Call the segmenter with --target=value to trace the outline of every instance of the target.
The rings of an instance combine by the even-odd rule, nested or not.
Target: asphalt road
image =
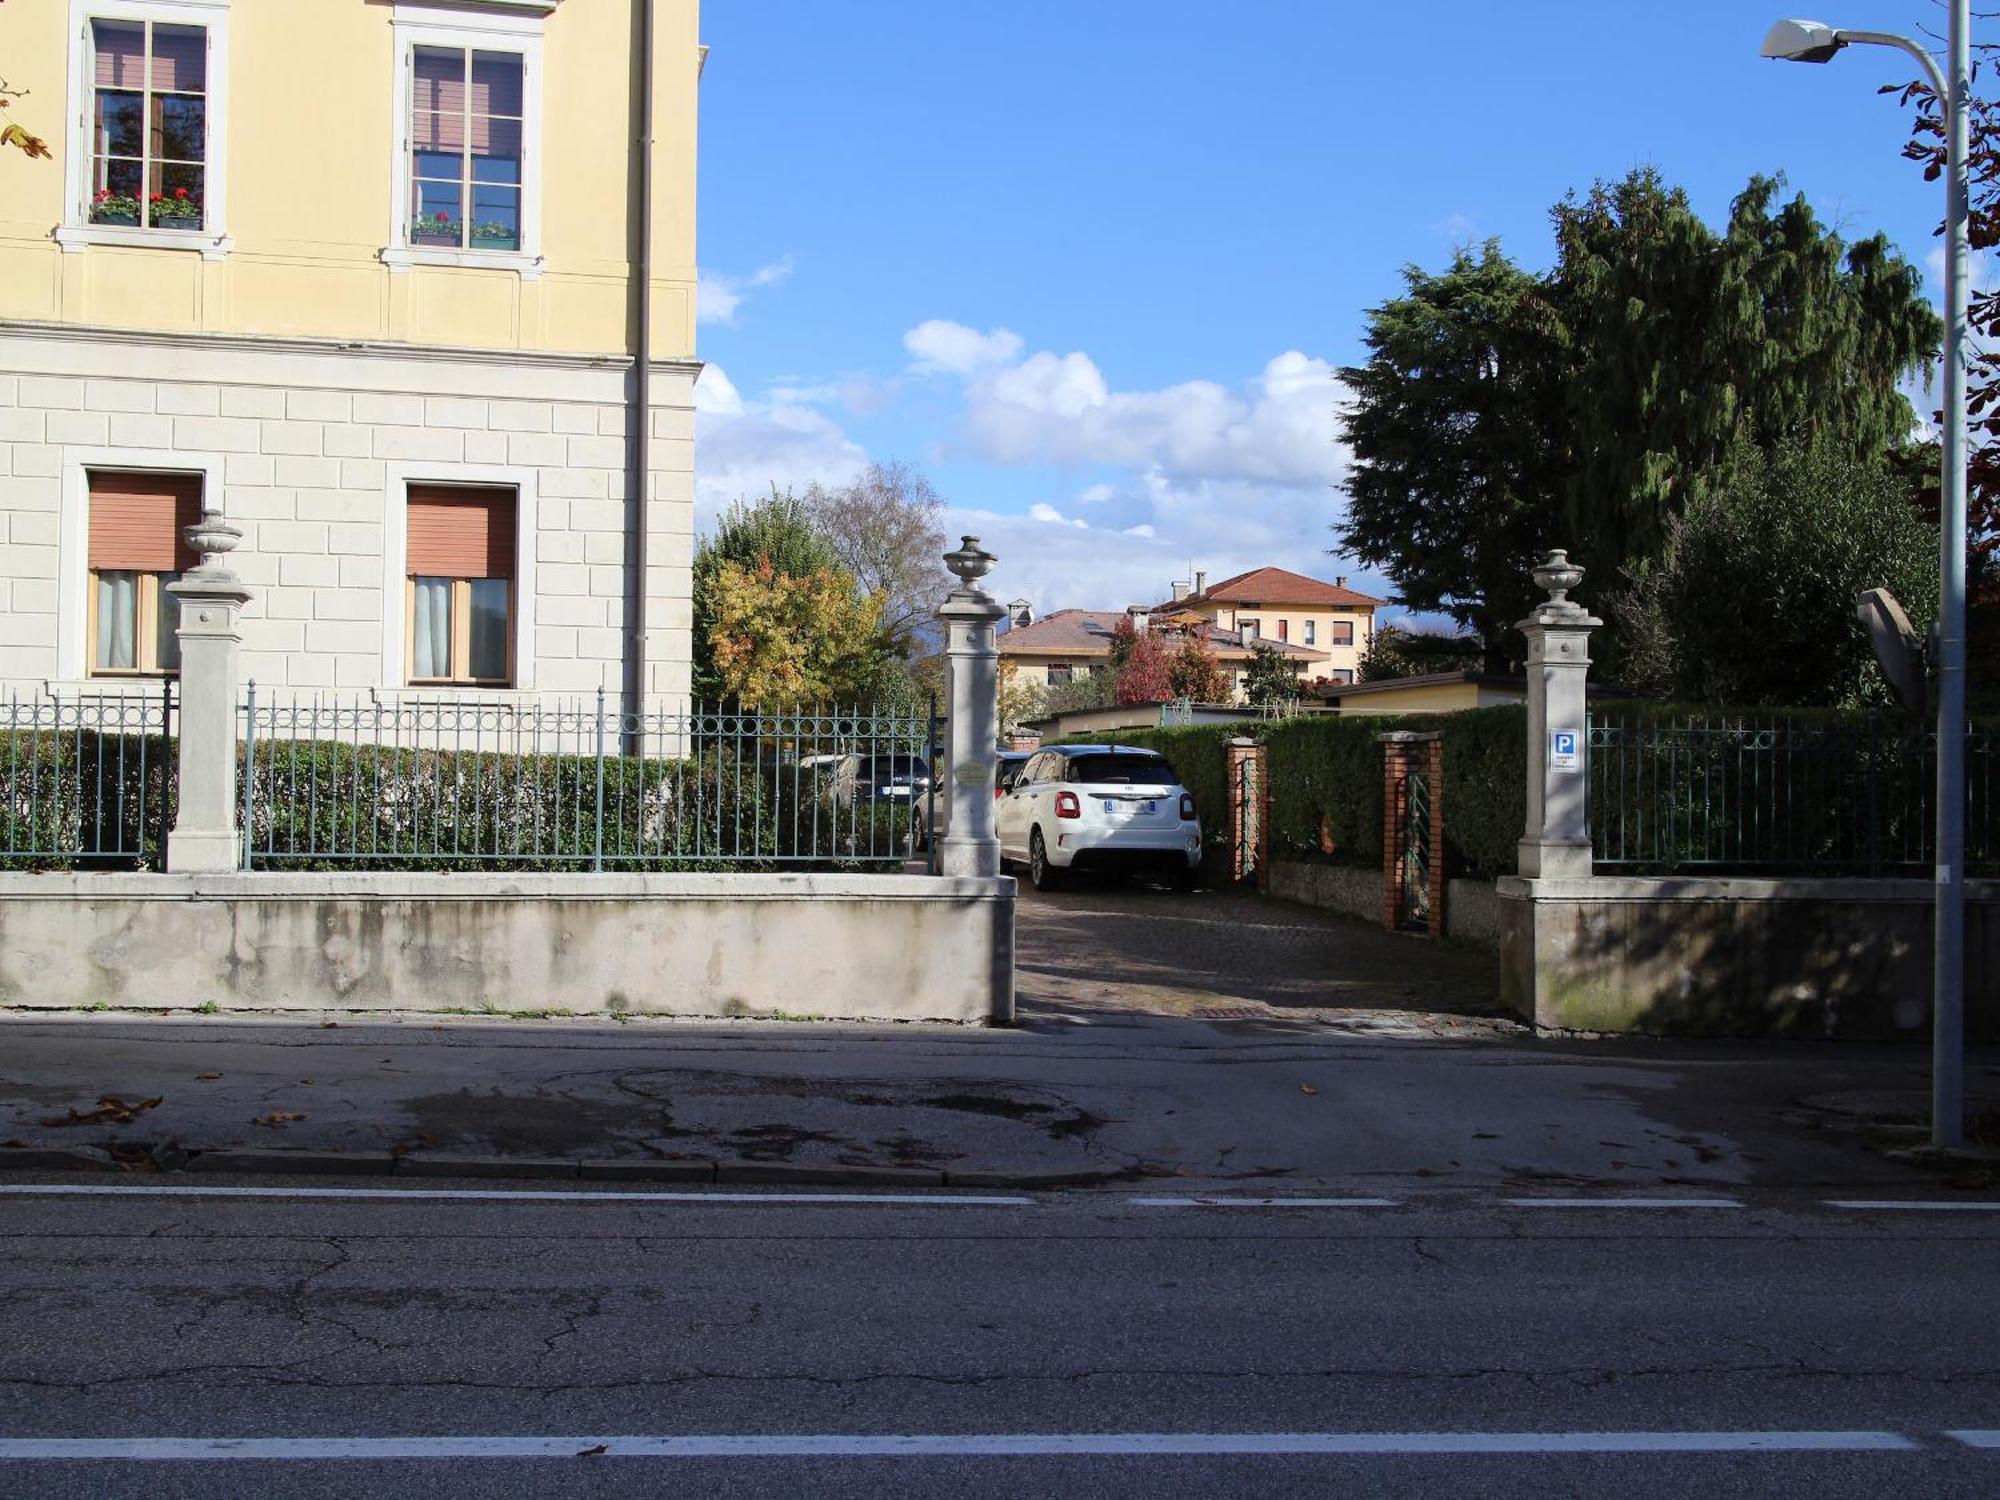
[[[981,1204],[930,1197],[797,1201],[766,1193],[649,1200],[533,1196],[487,1182],[492,1198],[297,1196],[212,1195],[123,1180],[109,1193],[38,1196],[17,1178],[0,1200],[0,1492],[8,1495],[1157,1494],[1319,1495],[1348,1491],[1454,1494],[1990,1494],[2000,1491],[2000,1451],[1948,1433],[2000,1429],[2000,1213],[1974,1207],[1915,1212],[1835,1207],[1819,1195],[1732,1193],[1717,1207],[1516,1206],[1504,1192],[1375,1187],[1388,1206],[1211,1206],[1100,1192]],[[364,1439],[351,1453],[193,1460],[161,1457],[156,1438]],[[114,1458],[26,1458],[23,1439],[129,1439]],[[907,1454],[827,1452],[836,1437],[916,1438]],[[646,1441],[735,1438],[644,1455]],[[448,1439],[411,1455],[381,1439]],[[1103,1452],[1063,1452],[1081,1433]]]

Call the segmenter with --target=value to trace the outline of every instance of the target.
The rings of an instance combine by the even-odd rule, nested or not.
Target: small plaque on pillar
[[[1550,767],[1553,771],[1575,773],[1580,772],[1579,731],[1572,729],[1558,729],[1550,731]]]

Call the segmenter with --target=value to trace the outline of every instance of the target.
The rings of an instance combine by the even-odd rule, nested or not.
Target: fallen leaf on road
[[[302,1121],[308,1117],[303,1112],[291,1111],[273,1111],[254,1120],[252,1124],[274,1127],[280,1127],[288,1123]]]
[[[339,1023],[332,1021],[321,1022],[321,1029],[338,1029]]]
[[[44,1118],[41,1123],[48,1128],[93,1123],[130,1123],[136,1115],[156,1107],[163,1101],[163,1095],[134,1103],[128,1103],[115,1096],[99,1096],[96,1109],[83,1113],[71,1106],[66,1116]]]
[[[585,1457],[605,1455],[608,1451],[608,1444],[601,1443],[580,1451],[576,1456]]]
[[[219,1079],[223,1076],[218,1072],[205,1072],[194,1075],[198,1081],[210,1081]]]
[[[1300,1089],[1301,1093],[1309,1096],[1316,1095],[1318,1091],[1315,1086],[1308,1084],[1300,1084]]]
[[[1473,1139],[1483,1140],[1498,1139],[1498,1134],[1488,1132],[1473,1132]]]
[[[30,1143],[23,1139],[16,1138],[0,1142],[0,1148],[15,1149],[24,1149],[29,1147]]]

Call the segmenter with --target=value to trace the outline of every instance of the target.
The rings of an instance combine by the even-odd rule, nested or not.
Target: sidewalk
[[[1498,1023],[1380,1010],[1248,1022],[1040,1006],[1012,1031],[765,1024],[595,1023],[422,1016],[321,1021],[12,1013],[0,1020],[0,1165],[62,1170],[91,1160],[139,1171],[233,1168],[751,1181],[859,1181],[998,1186],[1141,1183],[1286,1191],[1420,1179],[1434,1187],[1613,1190],[1682,1185],[1789,1187],[1937,1182],[1882,1150],[1921,1137],[1893,1117],[1920,1118],[1929,1056],[1917,1046],[1539,1041]],[[2000,1095],[2000,1058],[1975,1056],[1969,1079],[1974,1096]]]

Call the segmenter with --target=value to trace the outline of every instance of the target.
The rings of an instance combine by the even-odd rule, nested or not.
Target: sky
[[[917,464],[948,500],[950,533],[975,532],[1000,560],[988,586],[1047,610],[1156,602],[1194,568],[1214,578],[1269,564],[1391,595],[1387,581],[1331,551],[1341,506],[1337,368],[1361,360],[1367,310],[1398,293],[1402,266],[1443,267],[1454,246],[1494,238],[1532,270],[1552,258],[1548,211],[1564,194],[1651,164],[1717,224],[1752,173],[1780,174],[1848,239],[1884,232],[1938,284],[1942,191],[1900,156],[1909,117],[1878,85],[1907,81],[1914,65],[1886,48],[1850,48],[1825,67],[1763,61],[1756,51],[1782,0],[1427,0],[1237,0],[705,0],[700,150],[697,507],[703,529],[732,498],[849,479],[871,460]],[[1945,22],[1938,0],[1867,0],[1865,11],[1817,13],[1832,24],[1938,35]]]

